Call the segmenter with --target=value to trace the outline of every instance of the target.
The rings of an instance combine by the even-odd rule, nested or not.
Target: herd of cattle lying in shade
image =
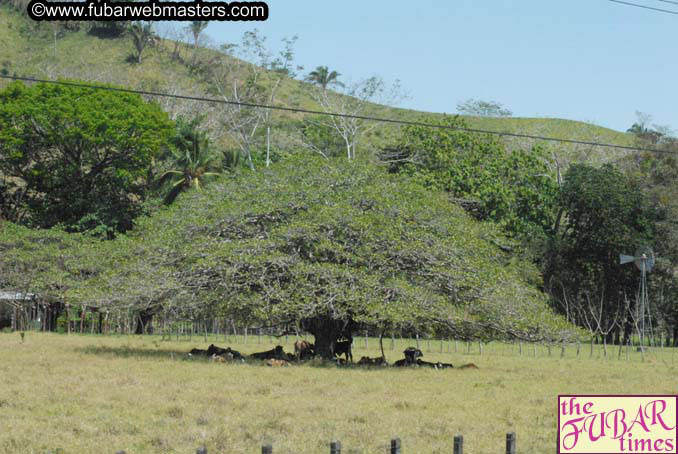
[[[192,349],[187,355],[192,356],[201,356],[209,358],[216,362],[243,362],[247,359],[262,360],[267,366],[278,367],[290,366],[292,362],[299,362],[315,358],[313,344],[305,340],[297,340],[295,344],[295,354],[285,352],[283,347],[279,345],[268,351],[254,353],[246,356],[229,347],[223,348],[211,344],[207,349]],[[453,368],[453,364],[438,362],[429,362],[422,360],[423,354],[421,350],[414,347],[408,347],[403,351],[404,357],[392,365],[396,367],[411,367],[416,366],[440,369]],[[337,364],[344,365],[353,362],[350,341],[340,341],[335,344],[334,353],[336,357]],[[390,366],[384,357],[371,358],[364,356],[356,363],[362,366]],[[463,369],[468,368],[477,369],[476,365],[470,363],[459,367]],[[346,358],[341,358],[342,354]]]

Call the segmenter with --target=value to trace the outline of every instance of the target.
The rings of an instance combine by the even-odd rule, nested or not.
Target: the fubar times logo
[[[672,395],[558,395],[558,454],[571,453],[575,454],[678,453],[678,431],[677,426],[678,396]]]

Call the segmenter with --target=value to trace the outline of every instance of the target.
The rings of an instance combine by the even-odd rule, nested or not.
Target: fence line
[[[517,454],[516,432],[510,432],[506,434],[505,453],[508,454]],[[390,454],[403,454],[403,445],[400,438],[396,437],[390,440]],[[463,454],[464,446],[464,440],[462,435],[455,435],[453,439],[453,454]],[[342,446],[341,442],[337,440],[334,440],[329,443],[329,450],[330,454],[342,454]],[[261,448],[261,454],[274,454],[273,444],[264,444]],[[209,454],[207,449],[205,446],[201,446],[196,450],[196,454]]]
[[[187,335],[191,341],[193,336],[202,336],[206,343],[210,336],[217,340],[222,333],[227,342],[232,328],[233,336],[239,336],[238,329],[244,334],[247,344],[250,337],[256,336],[258,344],[262,344],[262,335],[271,337],[281,330],[282,326],[264,328],[247,326],[237,327],[234,320],[220,317],[196,317],[190,320],[176,318],[176,314],[157,314],[153,316],[144,315],[144,311],[123,310],[111,311],[81,305],[59,304],[61,309],[51,304],[32,301],[13,304],[11,311],[11,330],[16,331],[56,331],[97,334],[162,334],[163,338],[175,336]],[[667,347],[678,347],[678,337],[667,332],[663,328],[655,330],[652,336],[646,336],[646,345],[640,346],[635,335],[628,339],[632,347],[662,348]],[[416,341],[416,347],[422,349],[422,340],[426,342],[425,349],[428,353],[434,351],[433,341],[439,341],[440,354],[444,350],[443,346],[446,336],[422,336],[417,332],[405,333]],[[607,347],[624,346],[626,342],[605,342],[605,336],[592,335],[596,345],[603,345],[605,357],[608,355]],[[551,343],[541,341],[551,357],[551,349],[562,343],[561,356],[564,356],[565,344],[562,340]],[[364,336],[365,350],[370,348],[370,336],[375,337],[375,333],[368,330],[360,331]],[[293,324],[284,325],[286,342],[289,338],[289,333],[294,331]],[[485,345],[482,340],[474,340],[481,356]],[[396,333],[391,330],[391,350],[394,350]],[[473,348],[470,341],[466,341],[466,353],[471,353]],[[537,356],[536,343],[533,347],[532,356]],[[458,351],[457,341],[455,338],[454,351]],[[518,353],[523,354],[522,341]],[[621,334],[619,332],[616,340],[621,341]],[[619,357],[622,352],[621,347],[618,352]],[[405,337],[401,331],[400,338]],[[448,353],[451,348],[448,342]],[[356,338],[361,336],[356,332]]]
[[[85,308],[70,306],[58,319],[53,319],[47,308],[27,312],[23,318],[19,331],[49,331],[57,327],[65,333],[112,335],[132,335],[141,323],[144,332],[161,336],[161,340],[176,341],[247,344],[279,344],[288,345],[299,338],[307,338],[307,333],[291,331],[291,325],[283,331],[283,327],[255,327],[239,325],[230,318],[205,318],[188,321],[164,317],[155,317],[144,324],[139,315],[131,311],[105,312],[89,311]],[[608,344],[595,339],[581,343],[553,342],[534,342],[530,345],[524,341],[501,341],[485,342],[433,336],[422,336],[415,332],[405,333],[394,331],[385,336],[384,350],[394,352],[415,345],[427,352],[475,355],[540,357],[640,361],[644,362],[648,353],[670,352],[672,363],[676,348],[672,348],[673,337],[662,334],[658,336],[657,342],[648,338],[648,344],[640,348],[637,338],[630,338],[628,343]],[[379,344],[379,339],[372,337],[370,331],[360,331],[354,339],[354,347],[374,350]]]

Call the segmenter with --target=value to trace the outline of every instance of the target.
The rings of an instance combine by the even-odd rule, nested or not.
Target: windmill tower
[[[620,264],[624,264],[633,262],[641,272],[641,279],[639,293],[638,305],[636,309],[637,315],[636,320],[638,324],[638,328],[641,348],[643,348],[646,335],[646,320],[651,331],[651,321],[646,276],[652,269],[655,263],[655,258],[654,253],[651,248],[644,246],[637,250],[634,256],[624,255],[620,255]]]

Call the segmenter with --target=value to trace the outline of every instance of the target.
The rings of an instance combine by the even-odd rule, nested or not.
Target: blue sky
[[[636,109],[651,115],[654,123],[678,129],[678,96],[674,87],[678,64],[675,52],[675,31],[678,25],[678,16],[639,9],[602,0],[423,0],[414,1],[383,0],[327,2],[316,0],[269,0],[270,14],[268,21],[254,23],[212,22],[206,32],[217,43],[238,41],[243,32],[256,27],[268,38],[271,47],[276,48],[282,37],[297,34],[296,61],[309,71],[319,65],[327,65],[351,81],[377,74],[389,82],[399,78],[411,97],[400,106],[421,110],[454,113],[458,102],[470,98],[499,101],[513,111],[515,116],[542,116],[582,120],[624,131],[635,121]],[[645,5],[666,8],[673,6],[656,0],[634,0]]]

